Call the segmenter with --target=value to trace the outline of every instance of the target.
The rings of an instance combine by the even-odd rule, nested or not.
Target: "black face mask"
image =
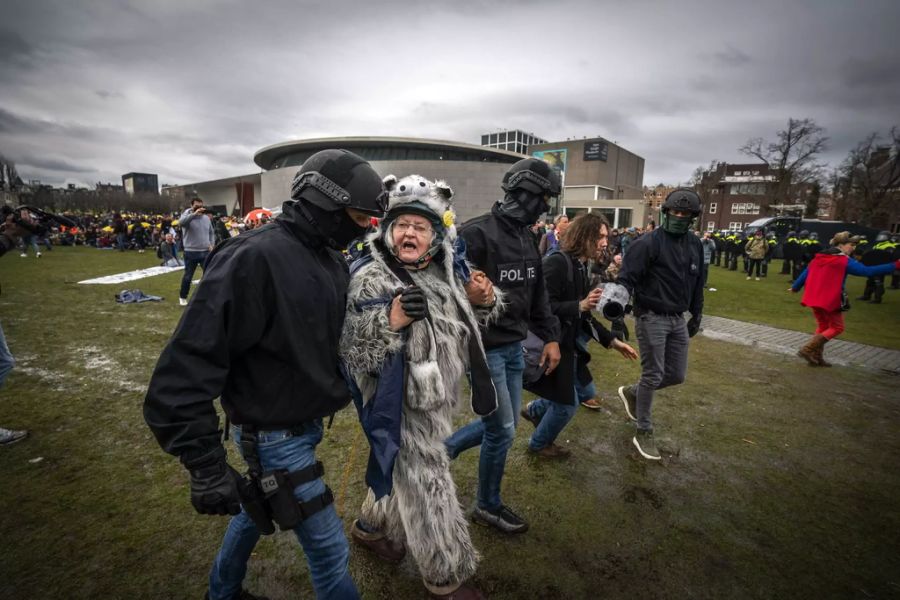
[[[355,239],[365,234],[368,228],[357,225],[343,208],[336,211],[325,211],[311,203],[298,201],[297,205],[310,223],[314,226],[325,240],[327,245],[337,250],[343,250]]]
[[[369,227],[360,227],[349,215],[346,210],[341,209],[332,214],[333,228],[330,237],[333,242],[332,247],[338,250],[344,250],[354,240],[365,234]]]
[[[524,190],[519,190],[515,192],[507,194],[500,206],[501,212],[524,225],[533,225],[541,215],[548,210],[549,206],[544,200],[543,195],[534,194]]]

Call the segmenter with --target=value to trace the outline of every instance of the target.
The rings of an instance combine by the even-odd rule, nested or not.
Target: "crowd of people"
[[[457,226],[451,186],[415,175],[381,178],[365,160],[345,150],[324,150],[309,157],[292,181],[290,196],[275,219],[243,228],[227,227],[197,199],[165,228],[160,224],[157,241],[161,260],[184,261],[180,298],[185,310],[152,373],[143,407],[144,418],[163,450],[177,457],[190,475],[190,501],[199,514],[233,515],[209,574],[207,599],[259,598],[242,587],[248,562],[261,535],[293,530],[305,554],[317,598],[354,599],[360,596],[349,571],[349,543],[316,454],[327,420],[352,401],[369,444],[365,499],[349,529],[352,542],[390,563],[411,555],[430,599],[468,600],[486,597],[471,581],[481,558],[468,532],[468,519],[507,535],[529,530],[529,520],[505,502],[502,484],[510,450],[520,418],[534,426],[527,451],[539,460],[565,459],[571,452],[556,441],[581,407],[596,409],[600,404],[589,368],[591,338],[628,360],[640,359],[640,378],[617,387],[623,415],[635,425],[631,442],[641,460],[660,461],[652,413],[656,391],[686,381],[690,340],[700,331],[708,269],[725,251],[726,267],[745,254],[748,278],[765,276],[771,245],[764,234],[724,247],[715,235],[698,236],[692,228],[701,211],[700,198],[693,190],[676,189],[662,203],[659,227],[615,229],[597,212],[539,222],[561,191],[560,175],[543,161],[529,157],[513,164],[500,181],[502,196],[487,213]],[[877,277],[893,272],[896,264],[866,268],[849,257],[859,240],[841,233],[796,276],[791,289],[807,288],[803,303],[814,309],[820,329],[801,357],[824,366],[820,348],[843,328],[833,298],[846,273]],[[468,516],[459,501],[449,462],[479,446],[476,500]],[[218,398],[228,421],[225,426],[247,468],[244,476],[228,462],[214,400]],[[465,379],[474,418],[454,432],[452,417]],[[640,352],[631,347],[623,314],[631,309]],[[205,275],[189,301],[190,285],[198,265]],[[2,250],[20,237],[8,221]],[[523,390],[533,391],[538,398],[522,407]],[[3,375],[4,343],[0,347],[0,385]]]
[[[520,418],[535,426],[527,451],[540,459],[563,459],[570,451],[555,442],[580,407],[596,408],[599,401],[587,367],[589,338],[627,359],[637,359],[620,315],[633,303],[642,369],[640,380],[619,389],[624,416],[636,422],[632,442],[641,457],[654,461],[662,458],[653,440],[651,409],[655,390],[685,381],[688,339],[699,331],[703,305],[701,242],[690,231],[701,205],[694,191],[680,189],[665,200],[661,227],[640,235],[634,228],[614,235],[604,217],[596,213],[558,219],[543,232],[533,226],[561,190],[559,175],[543,161],[528,158],[513,164],[500,183],[502,197],[488,213],[457,226],[450,185],[413,175],[381,179],[363,159],[347,151],[327,150],[309,157],[292,182],[291,196],[274,222],[215,245],[200,201],[180,215],[186,251],[202,253],[204,275],[153,373],[144,404],[144,417],[163,449],[179,457],[191,477],[191,500],[198,513],[234,515],[209,577],[209,599],[256,597],[241,588],[247,562],[260,535],[293,529],[306,555],[314,588],[319,598],[358,598],[348,567],[349,548],[314,451],[323,436],[323,420],[353,400],[371,449],[365,478],[369,493],[349,531],[353,542],[391,563],[411,554],[429,597],[461,600],[485,597],[470,581],[479,562],[449,468],[450,461],[479,446],[477,498],[468,518],[509,535],[527,532],[530,523],[503,499],[502,485],[507,458]],[[219,396],[248,473],[244,477],[228,464],[213,400]],[[453,432],[451,418],[465,377],[474,420]],[[623,290],[609,328],[594,315],[614,287]],[[523,389],[534,391],[538,399],[522,407]]]

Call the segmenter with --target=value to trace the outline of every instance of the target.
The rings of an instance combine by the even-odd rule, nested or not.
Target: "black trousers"
[[[750,258],[747,273],[748,277],[753,276],[753,271],[755,266],[756,272],[756,277],[760,277],[761,271],[761,266],[764,259],[756,259]]]

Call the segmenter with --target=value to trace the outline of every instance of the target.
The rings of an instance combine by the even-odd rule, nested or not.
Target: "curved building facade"
[[[366,159],[378,173],[384,176],[391,174],[401,177],[411,174],[418,174],[429,179],[443,179],[453,188],[455,209],[460,222],[486,212],[496,200],[502,197],[500,181],[510,165],[526,157],[515,152],[455,142],[415,138],[383,137],[336,137],[284,142],[261,149],[254,156],[255,163],[264,170],[261,176],[261,206],[276,207],[289,197],[291,180],[305,160],[318,151],[331,148],[346,149]]]

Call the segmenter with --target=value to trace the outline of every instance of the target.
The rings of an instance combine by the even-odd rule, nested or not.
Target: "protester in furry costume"
[[[403,388],[400,445],[392,471],[393,489],[381,498],[371,487],[362,509],[362,518],[353,524],[353,539],[388,560],[400,560],[404,554],[386,540],[405,540],[432,598],[483,598],[475,588],[462,584],[475,573],[479,556],[470,539],[466,520],[458,501],[443,440],[451,433],[451,416],[458,397],[460,380],[471,362],[473,349],[485,360],[477,325],[497,318],[503,305],[499,292],[481,272],[470,273],[459,255],[449,186],[414,175],[398,180],[390,175],[384,182],[390,193],[389,210],[378,228],[366,239],[371,253],[364,266],[354,265],[348,296],[348,309],[341,342],[342,357],[365,402],[371,402],[385,376],[382,369],[389,357],[402,353],[405,363]],[[489,412],[496,408],[496,396],[491,406],[473,406],[477,412]]]

